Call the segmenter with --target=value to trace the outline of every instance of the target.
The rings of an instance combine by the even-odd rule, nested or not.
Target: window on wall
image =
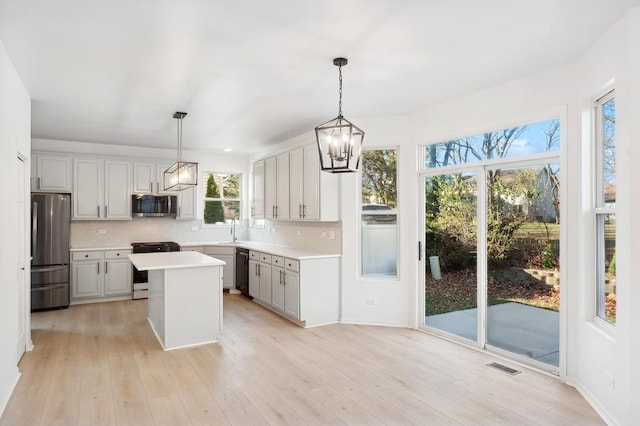
[[[362,156],[361,181],[361,275],[372,276],[396,277],[398,272],[398,251],[397,168],[397,149],[376,149],[364,151]]]
[[[615,141],[616,125],[616,117],[615,96],[613,91],[596,101],[595,110],[596,114],[596,171],[594,205],[594,210],[596,229],[596,266],[597,270],[596,307],[596,316],[615,325],[616,319],[616,179],[616,145]]]
[[[204,192],[203,196],[204,200],[203,224],[207,225],[211,225],[231,223],[234,220],[241,221],[241,174],[235,174],[225,173],[203,172]]]

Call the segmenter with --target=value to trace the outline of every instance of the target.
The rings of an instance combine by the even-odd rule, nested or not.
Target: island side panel
[[[309,327],[330,324],[339,322],[340,316],[340,258],[336,257],[329,258],[307,259],[300,260],[300,320],[304,322],[305,327]]]
[[[217,341],[222,325],[222,266],[207,266],[205,267],[196,267],[169,269],[164,270],[165,338],[165,349],[171,349],[198,345]]]
[[[148,293],[148,320],[151,325],[154,332],[164,349],[165,346],[165,304],[164,281],[164,270],[150,270],[148,273],[149,288]]]

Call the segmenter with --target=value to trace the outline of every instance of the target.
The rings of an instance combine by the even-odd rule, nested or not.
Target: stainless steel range
[[[181,249],[179,244],[174,242],[136,242],[131,244],[133,248],[133,253],[146,253],[161,252],[180,251]],[[139,271],[133,265],[133,299],[143,299],[148,298],[148,271]]]

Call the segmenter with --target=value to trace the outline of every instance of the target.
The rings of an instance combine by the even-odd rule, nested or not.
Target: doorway
[[[17,158],[17,187],[16,191],[17,195],[16,227],[17,237],[16,258],[17,256],[16,280],[18,337],[17,342],[17,361],[18,363],[28,346],[29,334],[29,311],[30,299],[29,283],[27,279],[27,246],[26,241],[27,229],[26,227],[28,210],[27,209],[28,204],[27,199],[29,195],[26,184],[26,169],[25,162],[19,155]]]
[[[420,176],[424,209],[423,220],[425,256],[424,268],[424,328],[438,334],[495,352],[545,370],[557,372],[560,365],[560,177],[559,151],[559,119],[525,126],[434,145],[425,148],[425,168]],[[467,156],[468,152],[491,153],[492,147],[508,148],[510,143],[526,140],[527,131],[549,129],[538,145],[542,148],[535,155],[509,156],[506,148],[499,157]],[[507,142],[504,135],[517,135]]]

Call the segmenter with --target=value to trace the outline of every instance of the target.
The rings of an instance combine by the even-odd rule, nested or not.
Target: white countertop
[[[133,246],[129,245],[127,246],[122,246],[100,247],[74,247],[70,248],[70,252],[89,251],[100,251],[121,250],[127,250],[131,251]]]
[[[137,269],[142,271],[149,270],[174,269],[181,268],[187,268],[209,266],[222,266],[227,263],[221,260],[193,251],[179,251],[175,252],[165,252],[147,253],[129,254],[128,257]]]
[[[254,241],[220,242],[213,241],[211,242],[180,242],[181,247],[186,248],[186,247],[219,246],[231,246],[240,247],[263,252],[274,255],[286,257],[299,260],[320,258],[341,257],[341,254],[329,254],[321,253],[285,246]]]
[[[341,254],[327,254],[280,245],[260,242],[258,241],[236,241],[235,243],[230,241],[201,241],[197,242],[178,242],[183,250],[192,247],[221,246],[240,247],[263,252],[274,255],[286,257],[298,260],[337,257],[341,257]],[[76,247],[70,248],[70,252],[87,251],[128,250],[132,250],[132,246],[100,247]]]

